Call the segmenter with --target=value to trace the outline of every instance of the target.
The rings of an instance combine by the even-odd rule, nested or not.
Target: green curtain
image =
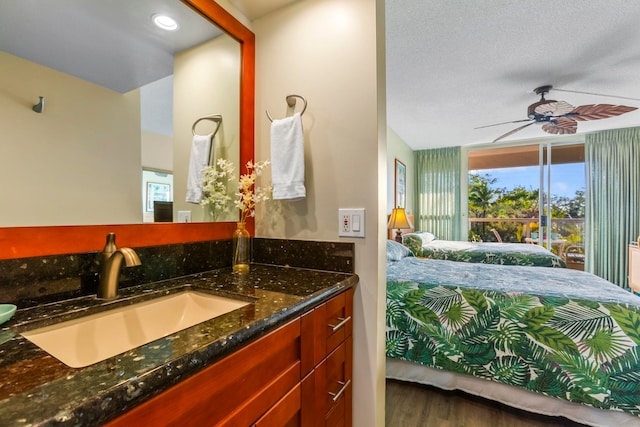
[[[628,246],[630,242],[635,241],[640,233],[640,127],[605,131],[587,134],[585,138],[586,188],[585,227],[585,269],[624,288],[628,288]]]
[[[449,147],[436,149],[415,151],[416,174],[416,201],[415,225],[416,230],[429,231],[440,239],[453,240],[460,240],[461,232],[461,204],[460,200],[461,174],[461,147]]]

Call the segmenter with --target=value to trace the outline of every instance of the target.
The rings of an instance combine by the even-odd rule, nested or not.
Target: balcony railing
[[[537,238],[536,234],[539,229],[539,219],[537,218],[469,218],[469,241],[474,237],[484,241],[495,241],[496,239],[491,229],[495,228],[503,242],[524,243],[526,238]],[[556,238],[565,240],[569,243],[582,243],[584,239],[584,218],[551,218],[551,230],[552,238]]]

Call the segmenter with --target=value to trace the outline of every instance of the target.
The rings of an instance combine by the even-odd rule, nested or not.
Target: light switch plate
[[[191,222],[191,211],[178,211],[178,222],[181,223],[186,223]]]
[[[365,237],[365,208],[356,208],[354,209],[339,209],[339,231],[338,236],[345,237]]]

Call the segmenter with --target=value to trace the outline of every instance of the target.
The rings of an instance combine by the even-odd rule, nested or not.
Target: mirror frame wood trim
[[[213,240],[229,239],[236,228],[236,222],[223,222],[219,223],[190,223],[186,224],[174,223],[101,225],[37,227],[0,227],[0,260],[50,255],[98,251],[104,246],[106,234],[110,232],[116,232],[118,246],[138,247]],[[255,35],[232,15],[213,0],[180,0],[241,43],[240,133],[240,164],[244,165],[254,157],[255,59]],[[255,231],[253,218],[247,218],[247,228],[253,236]]]

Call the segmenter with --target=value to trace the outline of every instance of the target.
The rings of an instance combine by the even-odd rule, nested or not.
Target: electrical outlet
[[[347,233],[350,231],[350,226],[351,222],[350,215],[343,215],[345,214],[341,215],[341,226],[342,232]]]
[[[342,237],[365,237],[364,227],[365,221],[365,210],[362,208],[358,208],[354,209],[339,209],[339,231],[338,235]]]
[[[191,211],[178,211],[178,222],[181,223],[186,223],[191,222]]]

